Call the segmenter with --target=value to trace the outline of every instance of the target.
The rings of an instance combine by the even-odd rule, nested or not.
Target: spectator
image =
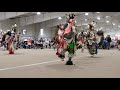
[[[115,42],[113,40],[111,43],[111,46],[109,47],[114,48],[115,46]]]
[[[32,41],[32,40],[29,36],[28,43],[28,48],[31,49]]]
[[[40,48],[43,49],[43,39],[41,38],[39,42],[40,42]]]
[[[46,38],[45,43],[46,48],[47,48],[49,44],[49,40],[47,39]]]
[[[107,45],[107,49],[110,49],[111,38],[109,34],[106,39],[107,39],[108,44]]]
[[[49,48],[51,48],[51,41],[49,41]]]
[[[100,42],[98,43],[99,47],[99,49],[102,45],[104,39],[104,35],[102,35],[100,39]]]
[[[108,43],[106,39],[104,39],[102,44],[102,48],[105,49],[107,48],[107,45]]]
[[[24,39],[23,48],[26,49],[28,44],[28,40],[26,39]]]

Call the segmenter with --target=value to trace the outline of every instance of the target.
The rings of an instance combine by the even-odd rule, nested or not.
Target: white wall
[[[16,19],[10,19],[4,20],[0,22],[0,29],[2,29],[4,31],[10,30],[12,26],[12,25],[16,23],[18,26],[19,31],[22,33],[22,30],[25,29],[26,29],[26,35],[24,36],[31,36],[29,37],[33,36],[37,36],[37,37],[41,35],[39,35],[40,33],[40,29],[43,28],[44,29],[44,33],[43,31],[44,35],[41,37],[53,37],[52,34],[53,33],[55,32],[52,30],[51,29],[49,26],[48,28],[46,24],[48,23],[44,23],[32,24],[24,26],[21,26],[20,23],[20,19],[18,18]]]
[[[51,28],[47,27],[43,24],[42,24],[38,23],[40,24],[35,24],[35,30],[36,28],[35,32],[35,36],[42,37],[49,37],[47,38],[51,37]],[[40,29],[43,29],[43,36],[40,35]]]
[[[1,30],[6,31],[9,27],[10,26],[7,22],[7,19],[6,22],[4,21],[0,23],[0,29],[3,29]]]
[[[18,29],[20,29],[19,23],[19,19],[7,19],[0,22],[0,29],[2,29],[4,31],[10,30],[13,24],[14,26],[15,22],[18,26]]]
[[[69,12],[51,12],[53,13],[48,13],[39,15],[35,15],[26,17],[21,17],[20,20],[20,24],[24,26],[25,25],[36,23],[41,22],[48,20],[54,19],[60,17],[58,16],[62,17],[66,15],[64,14],[69,14]],[[73,12],[76,13],[84,13],[82,12]],[[25,24],[25,22],[26,22],[26,23]]]
[[[53,38],[57,30],[57,27],[51,27],[51,37]]]
[[[53,37],[55,33],[57,28],[55,27],[58,25],[62,23],[65,24],[66,22],[66,18],[65,17],[61,19],[63,20],[58,20],[57,18],[55,19],[49,20],[39,23],[34,24],[30,24],[31,21],[32,23],[33,18],[29,18],[25,19],[27,18],[24,18],[20,19],[22,18],[12,19],[8,19],[0,22],[0,29],[4,30],[5,31],[12,28],[11,27],[14,23],[18,23],[17,24],[19,28],[19,31],[23,32],[21,31],[24,29],[28,30],[27,31],[26,34],[27,32],[27,36],[38,36],[36,37],[40,36],[39,33],[40,35],[40,30],[41,28],[44,29],[43,36],[41,37]],[[76,17],[77,24],[80,24],[80,20],[79,19],[81,18]],[[29,25],[25,25],[24,27],[25,22],[26,23],[28,24],[29,22]],[[45,17],[47,17],[46,15]]]
[[[31,36],[29,37],[34,36],[35,36],[35,25],[33,24],[31,25],[29,25],[21,27],[21,30],[25,29],[26,31],[26,35],[24,36]]]
[[[13,21],[9,19],[5,20],[0,22],[0,29],[2,29],[4,31],[10,30],[13,23]]]
[[[105,36],[107,35],[111,35],[109,36],[114,37],[116,35],[120,35],[120,29],[119,31],[107,32],[106,31]]]
[[[0,20],[5,20],[11,18],[13,18],[17,16],[22,15],[29,13],[30,12],[0,12]]]

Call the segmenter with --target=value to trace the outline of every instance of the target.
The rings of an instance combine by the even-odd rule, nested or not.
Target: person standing
[[[102,48],[105,49],[107,48],[107,43],[108,43],[106,39],[104,39],[102,44]]]
[[[39,42],[40,42],[40,48],[43,49],[43,38],[41,38]]]
[[[110,44],[112,40],[111,39],[110,35],[108,35],[107,38],[106,38],[108,43],[107,44],[107,48],[109,51],[110,47]]]
[[[32,41],[33,40],[29,37],[28,41],[28,45],[29,49],[31,49]]]

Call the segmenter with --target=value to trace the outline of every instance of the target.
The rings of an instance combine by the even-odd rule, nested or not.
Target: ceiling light
[[[105,21],[108,23],[109,23],[109,21]]]
[[[109,16],[106,16],[107,19]]]
[[[85,13],[85,15],[88,15],[88,13]]]
[[[96,18],[99,20],[100,20],[100,17]]]
[[[119,28],[120,26],[120,25],[118,26]]]
[[[38,12],[37,11],[37,15],[40,15],[42,13]]]
[[[39,29],[42,31],[44,29]]]
[[[27,31],[25,29],[22,31]]]
[[[87,19],[84,20],[87,21]]]
[[[59,17],[57,18],[60,20],[63,18]]]
[[[7,30],[7,32],[9,31],[11,30]]]
[[[26,30],[24,28],[23,30],[23,34],[25,35],[26,34]]]
[[[18,24],[13,25],[16,27],[17,25]]]
[[[101,12],[97,12],[95,13],[99,13]]]
[[[45,29],[40,29],[40,35],[43,36],[43,30]]]
[[[115,23],[112,24],[115,25]]]

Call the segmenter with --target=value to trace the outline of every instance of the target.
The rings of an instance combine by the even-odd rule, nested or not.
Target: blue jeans
[[[96,42],[96,55],[98,52],[98,46]]]

